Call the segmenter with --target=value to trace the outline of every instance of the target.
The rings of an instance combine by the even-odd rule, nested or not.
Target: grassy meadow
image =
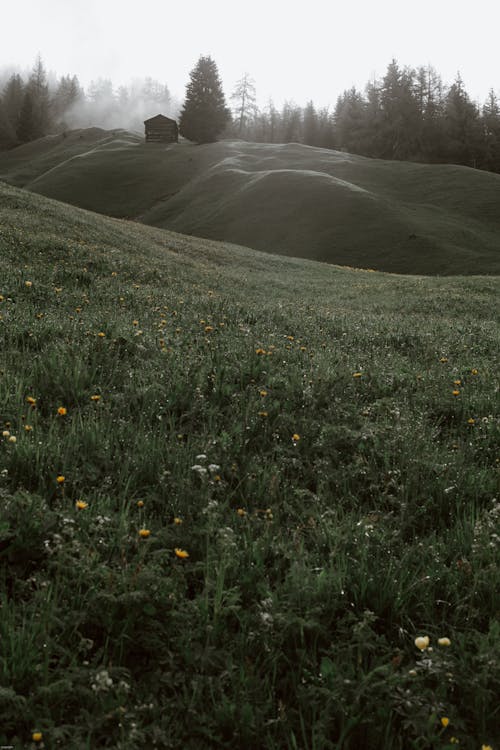
[[[33,749],[159,748],[265,750],[476,750],[499,747],[499,502],[498,491],[498,277],[438,278],[377,273],[276,256],[92,214],[0,183],[0,744]]]
[[[436,275],[500,274],[498,239],[500,231],[500,175],[449,164],[422,164],[372,159],[351,154],[296,144],[270,144],[229,141],[200,145],[181,140],[180,144],[145,144],[143,134],[87,128],[44,138],[0,154],[0,180],[89,210],[195,236],[240,244],[267,252],[396,273]]]

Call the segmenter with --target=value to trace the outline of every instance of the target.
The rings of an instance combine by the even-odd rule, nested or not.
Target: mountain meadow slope
[[[0,597],[0,743],[16,747],[80,748],[238,748],[244,750],[423,750],[475,750],[498,739],[499,714],[498,531],[498,319],[494,312],[500,281],[492,276],[440,278],[358,271],[190,237],[91,213],[0,183]],[[122,149],[131,162],[136,146]]]
[[[200,146],[184,141],[178,144],[145,144],[141,136],[123,131],[105,131],[94,128],[48,137],[0,154],[0,180],[90,210],[188,234],[241,244],[255,249],[339,264],[394,272],[447,275],[500,273],[500,175],[453,165],[431,165],[379,160],[295,144],[259,144],[228,140]]]

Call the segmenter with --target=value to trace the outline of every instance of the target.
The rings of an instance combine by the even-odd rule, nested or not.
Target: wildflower
[[[442,717],[440,720],[441,723],[444,728],[446,728],[449,724],[450,721],[448,717]]]
[[[174,551],[176,556],[180,559],[185,559],[189,557],[189,553],[185,550],[179,548],[175,548]]]
[[[32,733],[32,740],[35,742],[41,742],[43,737],[42,733],[38,731]]]
[[[16,436],[12,435],[9,436],[8,441],[12,443],[16,443],[17,441],[17,440]]]
[[[179,517],[174,517],[173,522],[176,525],[181,525],[183,522],[183,520]]]
[[[353,374],[353,378],[360,378],[362,377],[362,373],[360,372],[354,372]]]
[[[138,500],[137,503],[137,507],[140,508],[144,507],[144,501],[142,500]]]
[[[461,385],[461,380],[459,379],[457,379],[453,381],[456,386],[457,384],[457,386]]]
[[[268,392],[265,390],[263,389],[259,391],[259,395],[262,397],[264,397],[268,395]]]
[[[75,507],[79,510],[83,510],[87,508],[88,507],[88,503],[84,501],[80,500],[78,500],[77,502],[76,500]]]
[[[290,341],[294,341],[294,336],[289,335],[290,336],[285,337]]]
[[[481,748],[481,750],[493,750],[492,746],[491,745],[487,745],[483,744]]]
[[[139,322],[138,320],[133,320],[133,326],[138,326]]]
[[[416,638],[414,642],[417,648],[418,648],[422,651],[428,648],[429,644],[430,641],[428,636],[420,636]]]
[[[448,362],[448,358],[444,357],[441,357],[439,361],[442,363],[446,363]]]
[[[26,399],[26,402],[32,406],[35,406],[36,404],[36,399],[30,396],[29,395]]]
[[[478,375],[478,369],[474,368],[471,370],[471,374],[475,376]]]
[[[300,439],[300,435],[296,433],[295,432],[292,436],[292,440],[295,442],[299,441]]]
[[[97,394],[90,396],[90,400],[96,402],[100,400],[101,398],[101,396]]]
[[[243,517],[247,515],[247,511],[242,508],[238,508],[237,510],[237,514],[241,517]]]
[[[33,430],[33,427],[31,425],[27,424],[25,424],[24,429],[27,432],[29,432]]]
[[[417,676],[417,671],[413,669],[412,669],[410,670],[409,670],[408,674],[413,677]]]
[[[105,337],[105,333],[104,332],[100,332],[97,334],[99,338],[103,338]]]
[[[452,395],[457,396],[460,394],[460,391],[455,389],[455,390],[452,391]]]
[[[459,744],[459,739],[453,736],[449,739],[450,744]]]
[[[150,530],[146,529],[140,529],[138,533],[141,538],[145,539],[149,537],[151,533]]]
[[[58,475],[56,479],[57,483],[61,485],[65,482],[65,476],[63,475]]]
[[[266,350],[262,348],[257,348],[255,351],[256,354],[258,355],[262,355],[266,354]]]
[[[442,646],[447,647],[451,645],[451,640],[447,637],[443,637],[438,639],[438,645]]]
[[[475,423],[475,419],[471,417],[471,418],[468,419],[468,424],[470,425],[474,425]]]
[[[28,280],[29,281],[25,281],[25,285],[27,288],[31,288],[32,286],[32,282]]]
[[[268,412],[266,411],[259,411],[258,414],[258,416],[265,418],[268,416]]]
[[[59,416],[63,416],[67,415],[67,408],[62,406],[61,406],[57,409],[57,412]]]
[[[209,325],[206,325],[204,331],[205,329],[205,333],[209,333],[213,331],[213,327]]]
[[[8,438],[10,436],[10,432],[9,430],[5,430],[2,432],[2,436],[6,438]]]

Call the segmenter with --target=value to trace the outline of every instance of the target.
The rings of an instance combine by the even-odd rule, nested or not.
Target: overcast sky
[[[271,96],[278,105],[288,98],[303,106],[310,98],[319,106],[334,105],[337,95],[353,85],[362,89],[369,78],[382,76],[392,57],[409,66],[432,64],[449,84],[459,70],[471,97],[483,103],[490,88],[500,92],[500,0],[378,0],[301,0],[176,0],[25,0],[2,3],[1,20],[0,64],[31,68],[39,51],[47,69],[59,74],[76,74],[85,88],[95,77],[111,78],[116,86],[148,75],[168,85],[172,93],[183,98],[189,73],[200,55],[211,55],[217,64],[227,97],[245,70],[255,79],[259,104],[264,105]]]

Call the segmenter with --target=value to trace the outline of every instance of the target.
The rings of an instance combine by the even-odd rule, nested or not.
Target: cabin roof
[[[154,123],[155,124],[159,124],[163,122],[168,122],[175,123],[176,121],[171,118],[165,116],[161,114],[157,114],[157,115],[146,120],[144,122],[145,125]]]

